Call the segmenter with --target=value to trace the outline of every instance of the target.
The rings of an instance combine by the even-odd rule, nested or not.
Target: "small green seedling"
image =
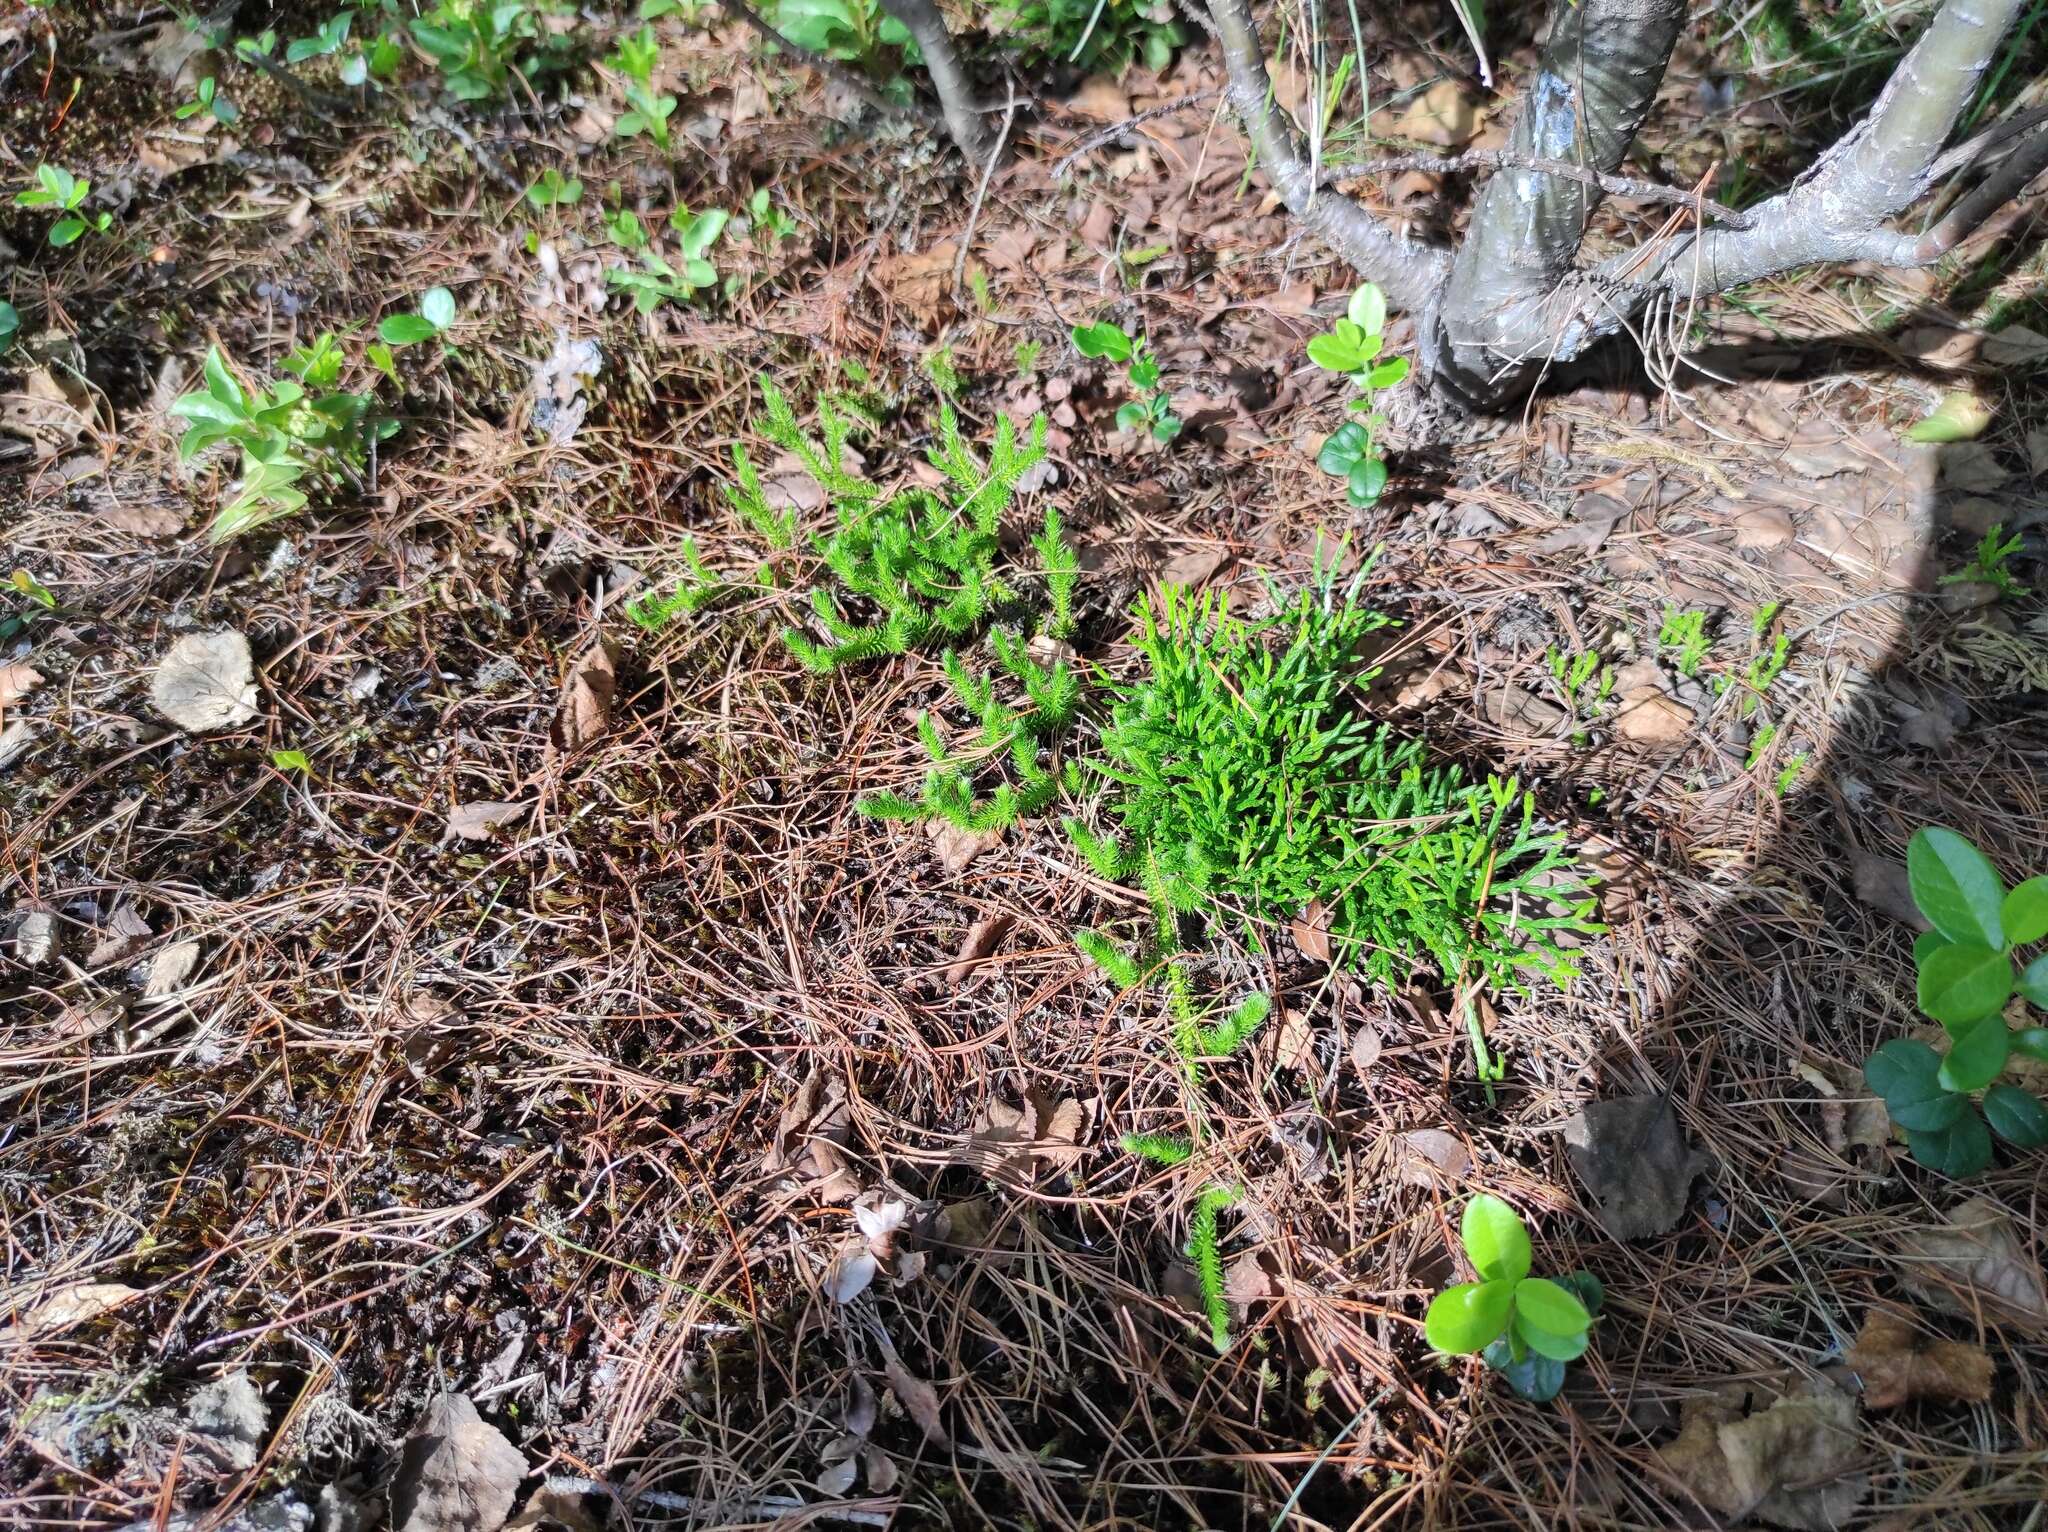
[[[1127,379],[1140,396],[1119,407],[1115,419],[1118,430],[1147,432],[1161,444],[1171,443],[1181,432],[1184,424],[1171,410],[1171,393],[1163,386],[1161,372],[1144,339],[1135,337],[1114,323],[1106,322],[1074,327],[1070,334],[1077,350],[1086,358],[1103,359],[1126,366]]]
[[[25,569],[15,568],[9,578],[8,585],[21,599],[14,610],[0,617],[0,642],[10,641],[33,624],[56,614],[59,604],[53,593]]]
[[[1460,1229],[1464,1249],[1480,1280],[1451,1287],[1433,1299],[1425,1318],[1425,1334],[1432,1348],[1450,1355],[1478,1354],[1487,1365],[1503,1375],[1517,1395],[1535,1402],[1549,1401],[1561,1390],[1567,1364],[1587,1351],[1591,1325],[1605,1297],[1599,1280],[1582,1270],[1555,1280],[1529,1276],[1533,1249],[1523,1221],[1508,1204],[1488,1194],[1478,1194],[1465,1206]]]
[[[638,251],[646,248],[649,242],[649,235],[641,219],[631,209],[620,209],[606,216],[606,230],[613,243],[628,251]]]
[[[1680,674],[1688,678],[1694,678],[1712,646],[1705,629],[1706,613],[1698,611],[1683,611],[1668,603],[1663,611],[1658,639],[1660,649],[1674,649],[1678,651],[1676,665]]]
[[[536,210],[579,203],[584,191],[583,182],[578,178],[565,176],[556,167],[547,167],[526,190],[526,199]]]
[[[354,17],[351,11],[341,11],[334,15],[312,35],[295,39],[287,45],[285,59],[288,64],[296,64],[314,58],[330,55],[339,51],[347,41]]]
[[[655,91],[653,77],[661,52],[652,27],[643,25],[638,33],[621,38],[609,62],[619,71],[628,109],[616,119],[615,132],[621,138],[645,134],[664,152],[670,147],[669,119],[678,105],[675,96]]]
[[[1969,583],[1991,585],[2002,599],[2015,599],[2028,594],[2028,587],[2016,578],[2008,565],[2021,546],[2023,538],[2018,534],[2003,539],[2003,524],[1992,526],[1983,536],[1969,564],[1961,569],[1941,577],[1939,583],[1944,586]]]
[[[235,375],[216,346],[209,349],[204,363],[205,388],[174,400],[170,413],[189,424],[179,444],[180,457],[189,462],[217,443],[231,443],[241,449],[241,474],[234,498],[217,515],[209,533],[216,543],[302,509],[308,502],[307,484],[325,489],[358,484],[370,450],[397,430],[397,422],[379,415],[369,395],[335,390],[341,355],[329,335],[287,357],[282,369],[297,376],[277,381],[268,390],[249,390]]]
[[[390,347],[404,347],[442,337],[456,319],[456,303],[449,289],[437,285],[421,294],[418,312],[389,314],[378,324],[378,336]]]
[[[173,115],[179,120],[186,120],[202,113],[208,114],[216,121],[224,125],[231,124],[238,119],[239,112],[227,98],[218,92],[216,80],[212,75],[200,79],[196,92],[195,99],[178,107]]]
[[[305,752],[295,749],[278,749],[271,752],[272,765],[281,772],[296,771],[310,776],[312,769],[310,759]]]
[[[642,250],[640,256],[642,269],[612,268],[606,272],[607,285],[630,296],[635,311],[643,315],[652,313],[664,302],[688,303],[700,291],[716,282],[716,275],[708,261],[685,261],[680,271],[652,250]]]
[[[1585,651],[1570,656],[1552,646],[1546,653],[1546,662],[1554,681],[1562,694],[1566,708],[1576,722],[1594,718],[1609,699],[1615,678],[1612,666],[1602,666],[1597,651]],[[1572,743],[1582,745],[1588,742],[1589,736],[1584,729],[1575,729],[1571,736]]]
[[[1316,366],[1349,378],[1357,394],[1346,405],[1363,418],[1340,425],[1325,442],[1316,460],[1320,469],[1345,480],[1347,500],[1361,508],[1374,504],[1384,491],[1389,472],[1377,441],[1387,417],[1375,404],[1375,396],[1400,384],[1409,375],[1410,363],[1406,357],[1382,358],[1387,305],[1381,289],[1368,281],[1353,292],[1344,318],[1308,342],[1307,355]]]
[[[879,74],[884,64],[880,51],[885,48],[910,49],[913,45],[909,31],[895,18],[884,13],[878,0],[776,0],[768,16],[780,33],[798,46]]]
[[[764,186],[753,192],[748,204],[748,212],[754,243],[758,246],[765,240],[768,248],[772,250],[785,238],[793,237],[798,231],[797,221],[787,211],[774,205],[768,188]]]
[[[1866,1082],[1883,1098],[1892,1121],[1905,1129],[1914,1160],[1956,1179],[1979,1173],[1991,1162],[1990,1130],[2020,1149],[2048,1146],[2048,1107],[2028,1091],[1997,1081],[2013,1053],[2048,1063],[2048,1029],[2034,1024],[2014,1032],[2003,1011],[2016,992],[2034,1007],[2048,1011],[2048,952],[2022,963],[2017,950],[2048,938],[2048,877],[2034,877],[2008,890],[1994,867],[1973,843],[1953,830],[1931,826],[1917,831],[1908,845],[1908,880],[1914,904],[1933,927],[1915,942],[1917,1004],[1946,1031],[1951,1043],[1945,1055],[1914,1039],[1895,1039],[1877,1048],[1865,1065]]]
[[[110,228],[112,215],[107,211],[89,213],[82,210],[91,190],[90,182],[59,166],[43,163],[36,167],[34,184],[17,191],[13,199],[16,206],[27,208],[54,208],[61,214],[48,230],[48,244],[60,248],[72,244],[89,231],[104,233]]]
[[[4,350],[14,339],[19,332],[21,324],[19,312],[11,302],[0,300],[0,350]]]

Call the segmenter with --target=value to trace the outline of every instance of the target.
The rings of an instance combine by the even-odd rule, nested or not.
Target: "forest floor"
[[[1360,511],[1314,463],[1343,391],[1303,356],[1355,279],[1292,229],[1247,162],[1206,51],[1072,81],[1020,114],[992,179],[725,25],[656,19],[674,143],[617,137],[618,73],[585,64],[487,101],[451,102],[416,57],[386,91],[342,87],[332,64],[250,66],[160,8],[0,8],[0,177],[13,189],[49,162],[88,178],[111,226],[52,249],[47,209],[0,207],[0,288],[22,323],[1,359],[0,681],[0,1521],[47,1527],[527,1526],[1484,1527],[2039,1527],[2048,1483],[2047,1158],[2010,1149],[1965,1183],[1915,1165],[1861,1075],[1879,1042],[1919,1034],[1903,847],[1921,825],[1958,828],[2017,879],[2048,871],[2048,347],[2040,198],[2008,210],[1938,270],[1817,272],[1750,288],[1696,315],[1668,390],[1622,351],[1451,441],[1396,439],[1388,493]],[[1172,1111],[1181,1079],[1161,1018],[1074,949],[1077,928],[1131,926],[1144,897],[1090,870],[1052,813],[979,838],[872,820],[855,800],[920,780],[914,717],[946,692],[934,653],[807,672],[777,635],[804,617],[816,559],[650,632],[624,606],[681,575],[684,533],[713,570],[750,571],[764,552],[724,496],[737,443],[807,530],[824,497],[760,431],[762,375],[796,402],[857,391],[881,418],[854,443],[873,482],[918,484],[942,396],[975,441],[1044,412],[1049,453],[1004,531],[1019,546],[1052,503],[1080,553],[1078,658],[1128,680],[1134,601],[1170,581],[1255,605],[1333,563],[1400,626],[1358,704],[1450,763],[1521,780],[1599,895],[1574,984],[1480,995],[1424,964],[1390,985],[1333,966],[1313,924],[1215,935],[1214,971],[1269,991],[1274,1018],[1205,1088],[1217,1140],[1201,1167],[1147,1166],[1117,1138]],[[324,329],[344,333],[346,377],[400,420],[356,492],[216,543],[233,457],[181,458],[170,410],[214,345],[252,381]],[[1458,1209],[1478,1189],[1521,1210],[1543,1271],[1591,1270],[1607,1294],[1591,1348],[1547,1405],[1424,1343],[1423,1309],[1459,1273]],[[1717,105],[1702,20],[1644,137],[1672,185],[1735,164],[1755,195],[1802,165],[1861,102],[1786,71]],[[1497,143],[1508,105],[1438,85],[1471,69],[1447,7],[1389,7],[1373,62],[1389,141]],[[662,238],[674,209],[727,211],[712,288],[638,312],[608,283],[623,208]],[[1116,430],[1122,378],[1073,350],[1070,328],[1107,319],[1148,334],[1186,432],[1165,446]],[[1204,1184],[1225,1172],[1230,1345],[1213,1349],[1185,1247]],[[172,648],[201,633],[254,664],[181,728],[161,706]],[[454,323],[377,374],[364,344],[435,286],[454,295]],[[1647,1098],[1640,1145],[1568,1154],[1588,1102]],[[1410,172],[1370,193],[1429,237],[1451,178]],[[1993,524],[2019,536],[2008,592],[1953,580]],[[1917,445],[1905,430],[1958,393],[1982,409],[1967,440]],[[249,6],[235,32],[313,33],[325,14]],[[1652,232],[1669,209],[1610,204],[1598,240]],[[174,115],[211,71],[236,115]],[[1613,688],[1574,694],[1552,664],[1585,654]],[[1467,1000],[1501,1076],[1476,1078]],[[610,28],[560,33],[601,63]],[[1698,613],[1698,653],[1659,635]],[[1783,674],[1748,686],[1783,634]]]

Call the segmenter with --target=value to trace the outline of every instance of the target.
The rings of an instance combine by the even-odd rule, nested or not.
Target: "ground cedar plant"
[[[1908,882],[1915,905],[1933,927],[1914,943],[1917,1005],[1948,1034],[1945,1052],[1911,1038],[1894,1039],[1877,1048],[1866,1064],[1866,1082],[1884,1101],[1892,1121],[1906,1131],[1912,1157],[1927,1167],[1958,1178],[1976,1175],[1992,1163],[1992,1133],[2018,1148],[2048,1146],[2048,1107],[2033,1093],[1998,1079],[2014,1054],[2048,1064],[2048,1029],[2033,1023],[2014,1031],[2004,1013],[2015,995],[2041,1010],[2048,1010],[2048,951],[2027,960],[2020,950],[2048,939],[2048,877],[2034,877],[2008,889],[1989,860],[1970,840],[1945,827],[1917,830],[1908,846]]]

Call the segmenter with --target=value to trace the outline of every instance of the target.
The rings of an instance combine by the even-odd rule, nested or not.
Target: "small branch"
[[[943,113],[945,126],[954,143],[970,164],[980,165],[989,158],[986,131],[974,98],[971,81],[943,18],[931,0],[880,0],[883,11],[902,25],[918,45]]]
[[[1256,152],[1260,166],[1294,216],[1364,277],[1380,284],[1394,305],[1418,313],[1435,304],[1450,263],[1444,252],[1399,239],[1353,198],[1318,186],[1306,163],[1305,147],[1293,123],[1275,101],[1248,0],[1209,0],[1209,22],[1223,53],[1228,79],[1228,98]]]
[[[964,271],[976,228],[993,176],[1007,143],[1015,117],[1016,99],[1012,88],[1001,128],[979,181],[964,233],[961,239],[953,270],[951,291],[957,301],[959,297]]]
[[[1214,88],[1187,94],[1148,109],[1120,122],[1101,127],[1086,134],[1079,143],[1054,164],[1050,173],[1053,180],[1064,180],[1077,160],[1093,151],[1119,139],[1140,125],[1211,100],[1219,93]]]
[[[791,57],[818,71],[856,96],[867,105],[886,115],[909,118],[930,127],[940,127],[944,124],[937,115],[922,107],[906,107],[886,99],[857,74],[837,61],[791,41],[770,25],[743,0],[717,0],[721,10]]]
[[[2048,128],[2016,147],[1983,181],[1962,197],[1946,215],[1916,241],[1912,249],[1916,264],[1930,264],[1944,256],[2001,207],[2017,198],[2034,178],[2048,168]]]
[[[1676,205],[1701,212],[1707,219],[1746,229],[1754,223],[1754,214],[1703,198],[1694,191],[1649,180],[1596,171],[1567,161],[1520,155],[1504,150],[1469,150],[1450,157],[1424,152],[1393,156],[1357,165],[1336,166],[1333,174],[1349,179],[1361,176],[1416,171],[1450,174],[1482,169],[1537,172],[1601,189],[1610,194],[1642,202]]]

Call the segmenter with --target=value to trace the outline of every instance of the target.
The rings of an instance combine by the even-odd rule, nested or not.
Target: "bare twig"
[[[1000,131],[985,164],[970,211],[970,215],[961,239],[952,274],[952,293],[958,298],[964,270],[976,227],[993,175],[1005,149],[1014,120],[1016,105],[1015,95],[1012,89]]]
[[[1211,100],[1219,93],[1214,88],[1184,95],[1145,110],[1117,123],[1106,125],[1089,132],[1052,167],[1052,177],[1056,180],[1064,179],[1078,159],[1116,140],[1137,127],[1154,120]]]

